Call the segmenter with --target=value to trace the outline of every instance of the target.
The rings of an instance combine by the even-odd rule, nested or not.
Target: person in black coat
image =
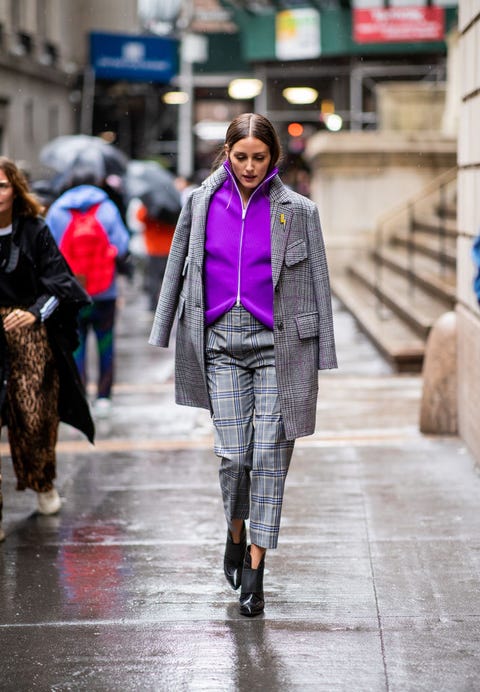
[[[77,316],[79,310],[91,300],[77,281],[60,252],[46,223],[39,215],[42,207],[28,189],[27,182],[15,164],[5,156],[0,158],[0,427],[6,425],[18,490],[29,488],[37,493],[38,511],[43,514],[56,514],[61,506],[61,500],[54,485],[56,474],[56,445],[59,423],[63,421],[81,430],[92,443],[94,438],[94,427],[85,393],[73,357],[73,352],[78,345]],[[0,518],[1,522],[2,498],[0,485]],[[0,541],[5,537],[0,525]]]

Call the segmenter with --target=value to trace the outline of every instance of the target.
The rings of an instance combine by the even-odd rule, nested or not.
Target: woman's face
[[[271,155],[268,146],[260,140],[254,137],[249,136],[238,141],[227,151],[233,172],[238,181],[242,193],[248,198],[253,191],[265,178],[269,169],[271,159]]]
[[[6,227],[12,222],[12,211],[14,196],[14,190],[5,173],[0,168],[0,227]]]

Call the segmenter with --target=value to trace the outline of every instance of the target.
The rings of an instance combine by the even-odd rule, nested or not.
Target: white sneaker
[[[61,499],[56,489],[54,487],[53,489],[44,493],[37,493],[38,508],[38,512],[43,515],[51,515],[55,514],[60,510],[62,503]]]
[[[105,397],[101,397],[96,400],[94,406],[94,413],[97,417],[101,418],[105,418],[109,416],[111,412],[112,404],[111,400]]]
[[[4,541],[5,539],[5,534],[3,530],[0,525],[0,542]]]

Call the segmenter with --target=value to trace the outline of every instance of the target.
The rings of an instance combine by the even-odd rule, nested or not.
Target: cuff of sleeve
[[[41,317],[39,308],[35,307],[30,307],[29,306],[28,311],[34,315],[37,321],[41,321]]]

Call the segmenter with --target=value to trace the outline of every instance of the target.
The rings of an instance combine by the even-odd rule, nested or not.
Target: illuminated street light
[[[309,87],[288,87],[283,90],[282,95],[289,103],[297,105],[312,104],[318,97],[318,92],[316,89]]]
[[[242,78],[232,80],[229,84],[228,93],[231,99],[245,100],[254,98],[261,93],[263,86],[262,81],[258,79]]]
[[[343,125],[343,120],[340,115],[334,113],[327,116],[324,121],[326,126],[329,131],[335,132],[339,131]]]
[[[229,122],[202,120],[195,124],[193,129],[196,136],[200,139],[207,141],[223,141],[229,124]]]
[[[162,97],[163,102],[169,105],[178,105],[187,103],[189,99],[188,93],[181,91],[173,91],[169,92],[166,92]]]

